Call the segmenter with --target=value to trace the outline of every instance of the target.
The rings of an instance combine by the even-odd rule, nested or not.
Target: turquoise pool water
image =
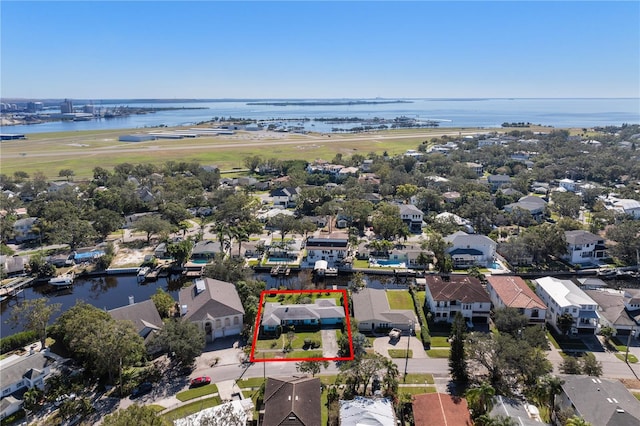
[[[372,265],[376,265],[388,267],[405,267],[405,263],[404,262],[400,262],[396,260],[389,260],[379,259],[375,260],[375,259],[369,263]]]
[[[267,260],[267,262],[275,263],[276,262],[292,262],[293,260],[288,258],[270,257]]]
[[[209,262],[207,259],[196,259],[191,261],[193,262],[191,263],[200,264],[205,264]]]

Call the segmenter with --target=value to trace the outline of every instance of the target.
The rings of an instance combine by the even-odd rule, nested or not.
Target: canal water
[[[47,284],[38,285],[25,289],[18,297],[6,300],[0,304],[1,322],[1,337],[7,336],[22,330],[20,326],[14,327],[8,322],[12,309],[19,301],[47,297],[51,303],[61,303],[61,310],[53,317],[51,322],[64,311],[75,305],[79,299],[101,309],[109,310],[128,304],[129,297],[133,296],[135,302],[147,300],[160,288],[167,292],[177,300],[179,291],[182,286],[191,282],[180,275],[165,277],[153,282],[138,283],[136,275],[109,275],[96,277],[85,277],[76,279],[72,287],[65,289],[55,289]],[[300,289],[301,285],[297,273],[293,272],[289,277],[271,277],[269,273],[255,273],[254,278],[265,282],[267,289],[284,287],[288,289]],[[405,278],[400,278],[397,283],[393,276],[365,275],[368,287],[378,288],[405,288],[407,284]],[[348,285],[351,278],[351,274],[334,277],[326,277],[323,282],[327,289],[335,285],[342,289]]]

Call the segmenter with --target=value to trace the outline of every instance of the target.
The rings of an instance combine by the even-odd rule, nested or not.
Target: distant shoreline
[[[403,100],[346,100],[344,101],[295,101],[273,102],[270,101],[266,102],[247,102],[246,105],[256,105],[279,106],[333,106],[356,105],[369,105],[388,104],[409,103],[413,103],[413,101]]]

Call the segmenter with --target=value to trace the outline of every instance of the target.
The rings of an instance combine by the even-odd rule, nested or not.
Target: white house
[[[621,199],[610,195],[603,199],[606,208],[624,214],[628,215],[636,219],[640,219],[640,202],[636,200],[630,199]]]
[[[340,400],[340,424],[343,426],[360,426],[365,425],[388,426],[396,426],[396,420],[395,412],[392,401],[386,398],[367,398],[358,396],[351,400]]]
[[[34,352],[24,356],[11,356],[5,359],[0,362],[0,393],[3,398],[21,389],[25,388],[29,389],[36,387],[43,389],[46,378],[51,374],[51,370],[56,362],[57,356],[47,351]]]
[[[206,332],[207,341],[213,341],[217,338],[239,335],[242,331],[243,323],[244,309],[234,284],[209,278],[197,279],[194,284],[179,291],[179,298],[180,314],[183,319],[198,324]]]
[[[505,205],[503,208],[505,211],[510,213],[518,209],[522,209],[529,212],[536,221],[541,221],[544,216],[545,211],[547,203],[545,200],[540,197],[532,196],[524,196],[518,200],[518,202]]]
[[[488,237],[476,234],[468,234],[462,230],[445,237],[445,241],[451,243],[451,247],[446,250],[451,257],[455,269],[466,268],[476,265],[487,266],[494,262],[495,258],[497,243]]]
[[[562,258],[573,264],[599,264],[599,261],[607,256],[605,243],[603,238],[589,232],[581,230],[575,230],[571,231],[565,231],[565,236],[567,243],[567,254]]]
[[[273,190],[270,195],[272,196],[274,205],[277,206],[291,207],[295,206],[295,202],[297,199],[300,192],[300,188],[293,188],[282,188]]]
[[[312,268],[317,260],[323,260],[327,261],[329,267],[337,267],[349,256],[350,252],[348,237],[345,233],[334,233],[324,236],[308,237],[305,247],[307,251],[306,266]]]
[[[554,326],[561,333],[557,323],[560,316],[567,313],[574,317],[574,325],[571,331],[573,333],[591,333],[595,334],[598,330],[599,319],[600,317],[598,313],[599,308],[596,302],[575,284],[569,280],[563,280],[552,277],[545,277],[534,280],[536,287],[536,292],[547,306],[547,322]]]
[[[576,190],[576,183],[575,181],[571,179],[565,178],[566,179],[561,179],[558,183],[559,187],[564,189],[569,192],[575,192]]]

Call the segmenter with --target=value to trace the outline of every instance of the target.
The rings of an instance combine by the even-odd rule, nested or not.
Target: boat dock
[[[271,276],[277,276],[282,275],[289,276],[291,271],[291,267],[284,265],[279,265],[272,267],[270,273]]]
[[[25,288],[30,286],[33,282],[35,278],[27,277],[20,277],[14,279],[1,287],[0,288],[0,300],[3,301],[11,297],[14,297],[21,293]]]

